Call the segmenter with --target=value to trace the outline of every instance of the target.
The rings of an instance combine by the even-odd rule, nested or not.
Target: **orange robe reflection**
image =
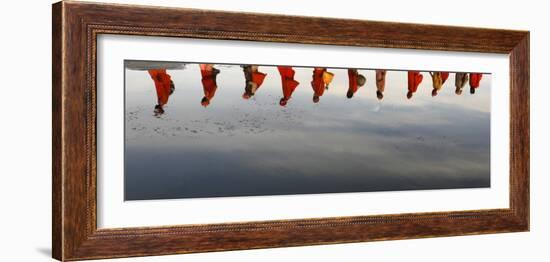
[[[435,72],[431,73],[430,71],[430,75],[432,76],[433,88],[432,92],[432,96],[437,96],[438,93],[442,88],[444,84],[447,80],[449,76],[449,72]]]
[[[258,71],[258,66],[244,66],[243,71],[244,69],[245,79],[246,80],[245,87],[245,91],[242,96],[244,99],[248,99],[253,96],[263,83],[264,80],[267,75],[267,74]]]
[[[348,69],[349,86],[348,89],[347,94],[347,98],[352,98],[357,91],[362,86],[366,83],[366,78],[362,75],[358,73],[357,69]]]
[[[408,89],[407,98],[410,99],[412,98],[413,94],[417,91],[418,87],[422,81],[423,80],[423,76],[420,72],[416,71],[408,71]]]
[[[470,84],[470,93],[473,94],[474,94],[476,89],[479,88],[481,79],[482,79],[483,74],[481,73],[470,73],[469,86]]]
[[[218,69],[214,68],[212,64],[200,64],[200,68],[202,79],[201,81],[203,86],[204,96],[200,103],[205,107],[209,105],[211,101],[214,97],[217,89],[216,76],[220,73]]]
[[[277,67],[281,77],[282,85],[283,96],[280,101],[280,106],[285,106],[292,95],[299,83],[298,81],[294,80],[295,72],[292,68],[293,67],[285,66],[279,66]]]
[[[172,90],[171,89],[172,82],[171,77],[168,73],[167,75],[166,69],[149,69],[148,72],[154,82],[156,90],[158,102],[158,105],[163,106],[167,103]]]
[[[325,90],[328,89],[328,86],[331,82],[333,77],[332,73],[328,72],[326,68],[314,68],[313,73],[311,84],[313,91],[314,91],[313,100],[314,103],[318,103]]]
[[[449,77],[450,73],[448,72],[441,72],[442,78],[442,84],[444,84],[447,80]]]

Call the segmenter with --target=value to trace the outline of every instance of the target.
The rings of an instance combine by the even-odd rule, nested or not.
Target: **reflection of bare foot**
[[[213,74],[216,75],[220,73],[220,70],[216,68],[212,68]]]
[[[382,100],[384,96],[382,92],[381,91],[377,91],[376,94],[378,99],[381,100]]]
[[[163,114],[164,114],[165,111],[164,110],[162,106],[158,105],[156,105],[154,109],[154,115],[158,117],[159,116]]]

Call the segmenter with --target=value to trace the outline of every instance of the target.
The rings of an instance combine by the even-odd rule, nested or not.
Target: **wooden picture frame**
[[[53,5],[53,45],[52,50],[53,78],[52,82],[53,172],[53,231],[52,235],[53,257],[62,261],[246,249],[432,237],[529,231],[529,32],[474,28],[306,17],[210,11],[187,9],[105,4],[64,1]],[[255,222],[112,229],[97,229],[96,204],[96,43],[98,34],[134,35],[315,44],[450,51],[461,51],[509,54],[510,61],[510,208],[504,209],[324,218]]]

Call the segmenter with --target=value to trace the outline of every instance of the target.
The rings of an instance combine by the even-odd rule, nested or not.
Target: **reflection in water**
[[[358,90],[360,86],[361,87],[366,83],[366,79],[363,75],[359,74],[357,69],[348,69],[349,86],[348,89],[347,94],[347,98],[351,99]]]
[[[154,112],[156,116],[161,116],[164,112],[163,106],[168,103],[168,99],[170,95],[174,92],[175,87],[170,75],[166,73],[166,69],[149,69],[148,72],[152,79],[153,79],[157,95],[157,99],[158,101],[154,108]]]
[[[249,99],[254,96],[256,92],[260,87],[263,83],[264,80],[267,75],[267,74],[258,71],[259,66],[255,65],[244,65],[243,68],[245,79],[245,92],[244,92],[242,97],[245,99]]]
[[[157,91],[158,103],[155,107],[155,115],[162,115],[164,112],[163,106],[167,104],[169,96],[174,92],[175,87],[169,74],[167,74],[165,68],[149,69],[148,70]],[[219,69],[214,68],[213,64],[199,64],[201,73],[204,96],[201,101],[201,105],[207,107],[211,102],[215,95],[217,88],[216,76],[220,73]],[[258,71],[259,65],[242,65],[245,79],[245,90],[242,96],[246,100],[250,99],[262,85],[267,74]],[[313,91],[313,102],[318,103],[334,77],[334,73],[328,72],[326,68],[320,68],[314,67],[311,84]],[[280,100],[280,105],[285,106],[290,99],[299,82],[294,79],[295,72],[292,67],[284,66],[277,67],[281,77],[283,96]],[[471,94],[475,94],[475,89],[479,87],[483,73],[470,73],[470,78],[467,73],[456,73],[455,77],[456,95],[462,94],[462,89],[469,80]],[[360,74],[357,69],[348,69],[349,87],[346,96],[351,99],[361,86],[365,85],[366,79],[364,75]],[[449,77],[450,72],[428,72],[432,78],[433,89],[431,95],[436,97]],[[408,87],[407,98],[410,99],[417,90],[423,79],[423,75],[417,71],[408,71]],[[383,99],[385,90],[387,70],[375,70],[376,84],[376,96],[379,100]]]
[[[299,82],[295,80],[294,81],[295,71],[292,67],[284,66],[279,66],[277,67],[281,77],[283,96],[280,100],[279,104],[282,106],[286,106],[287,103],[291,97],[293,93],[299,84]]]
[[[476,89],[479,88],[481,79],[482,79],[483,74],[479,73],[470,73],[470,78],[469,82],[470,86],[470,93],[473,94],[474,94]]]
[[[455,85],[456,89],[455,92],[457,95],[461,95],[462,93],[463,88],[466,84],[468,81],[468,74],[466,73],[456,73],[455,76]]]
[[[376,70],[376,85],[377,89],[376,94],[378,99],[381,100],[383,99],[383,95],[385,88],[386,80],[386,76],[387,70]]]
[[[423,75],[420,72],[416,71],[408,71],[408,87],[407,98],[410,99],[412,98],[413,94],[417,92],[417,90],[423,79]]]
[[[433,88],[432,93],[432,97],[434,97],[438,95],[438,93],[442,88],[449,76],[449,73],[447,72],[430,72],[430,74],[432,78]]]
[[[202,79],[201,79],[203,87],[204,96],[201,101],[201,105],[205,107],[209,105],[211,101],[214,97],[217,89],[216,77],[221,71],[215,68],[214,68],[212,64],[200,64],[200,70]]]
[[[436,72],[348,69],[279,66],[192,64],[183,65],[140,62],[126,67],[125,200],[202,197],[324,193],[486,187],[490,185],[490,76],[477,73],[457,73],[452,75]],[[458,96],[467,82],[475,96]],[[445,81],[455,76],[455,92],[444,87]],[[406,81],[408,86],[407,98],[416,97],[412,102],[403,98],[403,86]],[[150,103],[155,103],[155,118],[150,115]],[[311,83],[311,88],[297,88],[301,83]],[[433,81],[421,81],[428,72]],[[434,89],[438,93],[437,99],[430,98]],[[196,103],[199,96],[203,97],[200,106]],[[377,80],[367,83],[366,78]]]
[[[314,94],[313,95],[313,101],[314,103],[318,103],[325,90],[328,90],[329,85],[332,81],[334,74],[330,72],[328,72],[326,68],[314,68],[312,78],[311,84],[313,89]]]

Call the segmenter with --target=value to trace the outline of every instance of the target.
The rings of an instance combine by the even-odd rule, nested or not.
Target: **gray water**
[[[351,100],[346,98],[348,79],[346,69],[328,69],[335,74],[333,82],[317,104],[312,103],[311,68],[296,68],[296,79],[300,83],[286,107],[279,107],[278,102],[282,94],[279,74],[275,67],[261,66],[260,71],[269,74],[253,99],[247,100],[241,98],[244,88],[244,76],[240,66],[216,65],[221,72],[218,76],[218,90],[209,107],[205,108],[199,104],[203,94],[198,64],[172,65],[168,67],[176,88],[165,109],[166,113],[160,117],[153,116],[153,108],[157,99],[153,82],[145,69],[148,64],[135,64],[125,70],[125,120],[125,199],[130,200],[329,193],[466,188],[490,187],[490,108],[491,74],[484,75],[476,94],[470,95],[468,85],[460,97],[454,93],[454,73],[450,76],[438,97],[431,97],[431,76],[423,71],[424,79],[411,101],[406,99],[407,85],[406,72],[388,71],[384,100],[376,100],[375,73],[371,70],[359,70],[367,79],[367,84],[361,88]]]

